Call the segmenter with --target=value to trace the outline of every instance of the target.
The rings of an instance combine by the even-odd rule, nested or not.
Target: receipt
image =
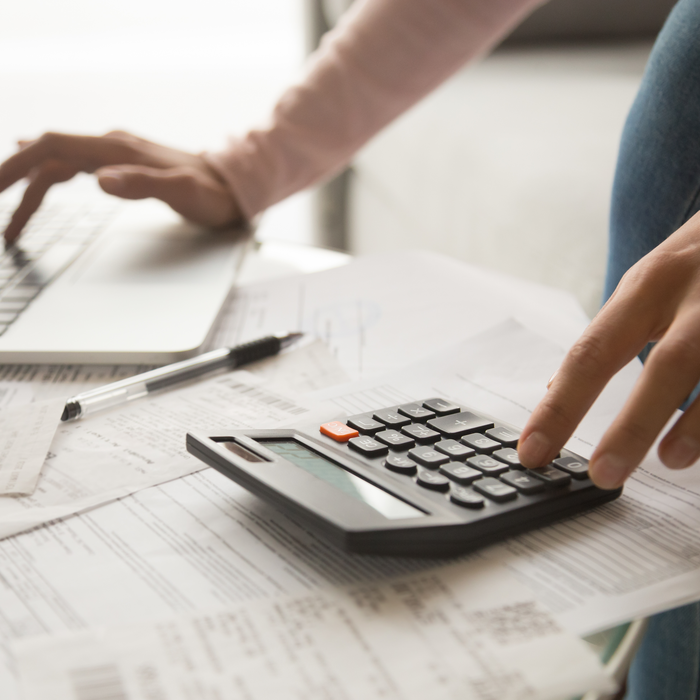
[[[58,427],[65,403],[64,399],[54,399],[35,403],[0,410],[0,495],[28,495],[34,492],[51,443]]]
[[[323,697],[329,700],[457,700],[522,700],[557,700],[589,690],[611,690],[611,684],[595,655],[582,641],[564,632],[527,589],[494,563],[469,561],[452,566],[395,579],[266,600],[139,625],[27,639],[13,644],[24,700],[82,700],[86,698],[122,698],[130,700],[208,700],[212,698],[238,697],[256,700]]]
[[[260,373],[258,377],[246,371],[230,372],[168,391],[75,421],[60,424],[43,466],[42,477],[35,492],[29,496],[0,499],[0,538],[10,536],[54,519],[64,517],[202,469],[205,465],[186,452],[184,435],[191,430],[201,431],[284,426],[309,416],[310,406],[296,397],[302,390],[341,381],[346,377],[320,342],[278,356],[251,368]],[[33,389],[36,397],[55,396],[59,386],[65,394],[65,383],[28,381],[24,386]],[[295,381],[278,390],[276,379],[288,366]],[[22,449],[29,449],[25,439]]]

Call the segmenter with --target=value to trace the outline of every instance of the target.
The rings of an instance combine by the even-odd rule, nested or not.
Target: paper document
[[[54,519],[66,516],[203,468],[203,464],[185,452],[185,435],[188,430],[243,427],[278,426],[293,421],[308,411],[308,406],[267,387],[266,375],[276,376],[271,361],[266,361],[259,379],[245,371],[232,372],[148,397],[77,421],[60,424],[44,466],[39,486],[32,496],[0,500],[0,537],[6,537]],[[318,343],[277,356],[274,360],[282,366],[289,365],[294,372],[298,388],[306,382],[307,388],[327,385],[344,376],[333,359]],[[41,396],[45,389],[45,383],[30,383],[36,395]],[[49,392],[55,391],[56,384],[50,383]]]
[[[60,398],[11,408],[0,409],[0,496],[11,495],[28,495],[34,492],[63,411],[65,401]]]
[[[586,634],[700,598],[700,468],[672,472],[662,465],[653,449],[626,485],[622,498],[588,512],[503,542],[481,553],[506,565],[531,587],[567,628],[580,634]],[[355,414],[382,406],[439,395],[521,427],[546,391],[546,382],[562,361],[565,351],[514,322],[501,325],[425,363],[425,367],[399,372],[380,381],[362,383],[353,391],[336,393],[337,415]],[[637,359],[614,377],[577,429],[567,447],[587,458],[625,401],[642,368]]]
[[[344,266],[323,272],[294,276],[239,288],[223,313],[211,347],[228,345],[252,339],[283,328],[292,328],[324,341],[343,369],[354,379],[377,376],[419,361],[441,349],[449,348],[509,318],[514,318],[563,346],[567,346],[577,338],[589,321],[573,296],[565,292],[483,269],[429,251],[403,251],[362,257]]]
[[[81,700],[106,696],[128,700],[204,700],[215,697],[243,697],[253,700],[319,697],[348,700],[422,700],[427,697],[437,700],[522,700],[560,700],[587,690],[612,688],[593,652],[581,641],[564,633],[528,590],[490,562],[469,562],[405,578],[264,601],[146,624],[28,640],[14,645],[24,700]]]

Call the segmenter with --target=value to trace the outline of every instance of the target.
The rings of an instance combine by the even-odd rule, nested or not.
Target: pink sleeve
[[[275,108],[269,126],[251,131],[242,138],[234,140],[224,152],[208,154],[208,161],[224,176],[248,218],[299,190],[341,170],[360,147],[383,127],[443,81],[470,59],[487,51],[542,0],[359,0],[342,19],[337,28],[325,36],[320,48],[312,57],[306,76],[302,82],[286,91]]]

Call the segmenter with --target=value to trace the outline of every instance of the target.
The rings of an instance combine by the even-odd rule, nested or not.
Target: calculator
[[[347,551],[370,554],[442,557],[466,552],[591,508],[619,497],[621,490],[599,490],[589,478],[587,460],[565,449],[548,466],[527,470],[521,466],[516,449],[519,433],[514,427],[449,400],[439,397],[376,409],[297,429],[235,430],[208,435],[187,433],[187,448],[190,453]]]

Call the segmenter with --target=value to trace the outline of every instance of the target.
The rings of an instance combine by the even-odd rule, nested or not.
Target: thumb
[[[211,226],[219,226],[234,222],[241,217],[240,211],[232,195],[223,184],[196,168],[181,166],[165,169],[134,165],[121,165],[102,168],[95,172],[100,186],[106,193],[127,199],[142,199],[153,197],[161,200],[187,219],[199,223]]]

